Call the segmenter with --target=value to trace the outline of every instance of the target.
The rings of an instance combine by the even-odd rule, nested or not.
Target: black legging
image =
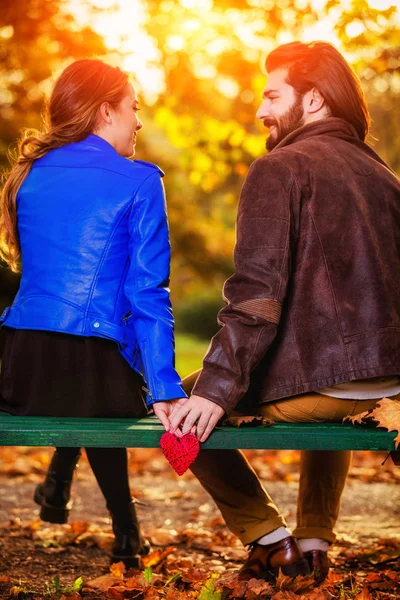
[[[119,515],[123,518],[131,499],[128,476],[128,471],[127,452],[125,448],[85,448],[89,462],[97,481],[106,501],[107,507],[111,513]],[[80,448],[60,447],[56,449],[57,455],[57,479],[64,480],[72,479],[73,472],[81,452]]]

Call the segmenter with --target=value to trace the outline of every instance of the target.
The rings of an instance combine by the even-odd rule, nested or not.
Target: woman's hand
[[[205,442],[219,420],[224,415],[224,410],[217,404],[203,397],[192,395],[189,400],[182,403],[176,403],[171,414],[169,416],[170,427],[177,431],[179,426],[184,434],[197,429],[197,436],[200,442]],[[195,426],[197,421],[197,428]]]
[[[152,405],[154,412],[162,424],[165,428],[167,432],[170,430],[170,417],[175,407],[177,408],[183,405],[183,404],[189,400],[186,398],[181,398],[168,401],[157,402]]]

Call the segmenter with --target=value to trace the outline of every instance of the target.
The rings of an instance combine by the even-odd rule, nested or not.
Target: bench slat
[[[159,440],[164,430],[162,426],[155,417],[140,419],[88,419],[44,417],[15,417],[2,413],[0,417],[0,446],[54,446],[77,447],[121,447],[154,448],[159,446]],[[316,450],[372,450],[391,451],[395,449],[394,444],[395,432],[338,424],[277,424],[271,427],[244,427],[240,428],[224,427],[216,428],[206,443],[201,446],[207,449],[293,449]]]

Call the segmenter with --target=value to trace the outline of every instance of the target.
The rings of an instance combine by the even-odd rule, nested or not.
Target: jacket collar
[[[308,138],[320,135],[327,135],[344,139],[354,142],[360,140],[355,128],[348,122],[342,119],[334,117],[329,117],[300,127],[286,136],[271,152],[288,145]]]
[[[111,144],[101,137],[95,134],[89,134],[82,142],[88,147],[115,153],[113,154],[117,153],[115,149]]]

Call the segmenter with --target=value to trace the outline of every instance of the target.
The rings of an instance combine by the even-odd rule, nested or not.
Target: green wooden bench
[[[159,446],[159,441],[164,429],[155,416],[139,419],[92,418],[88,419],[44,417],[15,417],[0,412],[0,446],[49,446],[82,447],[123,447],[154,448]],[[276,424],[270,427],[217,427],[203,446],[206,449],[263,449],[358,450],[395,451],[394,439],[397,433],[378,429],[357,427],[347,424]]]

